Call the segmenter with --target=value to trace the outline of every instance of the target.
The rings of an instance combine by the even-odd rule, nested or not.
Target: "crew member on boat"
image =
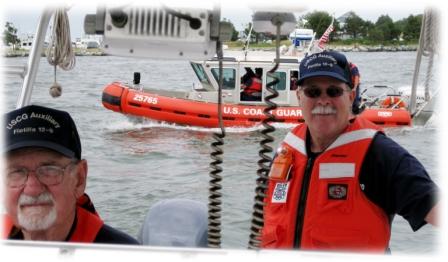
[[[361,107],[360,82],[360,75],[358,67],[353,63],[349,61],[349,65],[351,80],[352,85],[355,92],[355,96],[354,101],[352,107],[352,112],[355,114],[359,114],[365,109]]]
[[[297,92],[305,121],[290,132],[283,141],[273,162],[269,177],[269,185],[266,199],[264,227],[262,231],[262,248],[294,248],[308,250],[326,250],[380,252],[388,252],[392,220],[396,213],[405,218],[415,232],[427,223],[437,226],[438,203],[437,196],[438,188],[419,161],[398,144],[386,136],[380,128],[367,120],[353,115],[351,111],[355,94],[349,73],[347,59],[342,53],[325,51],[305,57],[300,64],[299,88]]]
[[[262,91],[262,81],[263,69],[261,68],[255,68],[255,72],[254,74],[251,68],[246,68],[247,73],[244,77],[243,75],[242,86],[241,101],[261,101]]]
[[[6,168],[3,179],[4,185],[6,213],[3,218],[4,225],[2,235],[2,239],[23,240],[58,241],[127,244],[138,244],[137,240],[105,224],[99,216],[85,191],[87,176],[87,161],[81,158],[81,142],[74,122],[70,115],[66,112],[39,106],[30,105],[10,112],[6,114],[4,132],[6,136],[4,150],[4,156],[6,160]]]

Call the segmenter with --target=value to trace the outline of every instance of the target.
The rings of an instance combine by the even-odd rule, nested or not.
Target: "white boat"
[[[289,34],[289,39],[291,40],[294,47],[302,51],[308,50],[307,49],[313,40],[315,36],[314,32],[312,29],[300,28],[296,28],[294,31]]]

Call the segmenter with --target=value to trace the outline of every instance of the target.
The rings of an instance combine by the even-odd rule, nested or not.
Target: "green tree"
[[[329,13],[322,11],[314,11],[314,12],[306,14],[302,17],[307,21],[305,24],[305,28],[313,29],[316,34],[317,38],[321,36],[325,31],[331,23],[333,19],[331,15]],[[335,31],[337,31],[339,27],[339,26],[336,20],[334,24]],[[333,35],[330,35],[331,39]]]
[[[252,29],[251,35],[250,38],[250,42],[255,42],[257,45],[262,34],[255,31]],[[250,30],[252,26],[252,23],[248,23],[245,29],[244,28],[244,33],[246,37],[249,35]]]
[[[223,18],[223,21],[226,22],[230,23],[230,24],[232,28],[232,32],[231,41],[235,41],[239,39],[238,38],[239,33],[235,28],[235,27],[231,21],[225,18]]]
[[[406,22],[401,32],[403,33],[403,39],[408,40],[418,40],[420,35],[420,30],[422,23],[422,15],[418,15],[416,16],[410,15],[409,17],[405,19]]]
[[[21,43],[17,36],[17,30],[11,22],[6,22],[5,27],[5,29],[3,33],[3,41],[5,45],[13,44],[12,45],[14,50],[16,49],[16,45]]]
[[[383,42],[384,40],[384,33],[380,29],[376,27],[372,27],[368,32],[368,38],[371,40],[378,42]]]
[[[375,24],[375,28],[383,32],[383,39],[379,40],[382,41],[388,41],[392,40],[397,39],[399,38],[400,32],[398,28],[397,29],[392,19],[387,15],[384,15],[380,16]]]
[[[363,27],[362,33],[364,37],[369,38],[369,32],[375,27],[374,23],[373,23],[370,21],[365,21]]]
[[[407,19],[405,18],[400,20],[399,20],[394,23],[396,28],[401,32],[403,32],[405,27],[407,23]]]
[[[366,31],[364,29],[365,21],[357,15],[352,11],[351,11],[345,21],[344,30],[347,34],[351,35],[353,39],[356,39]]]

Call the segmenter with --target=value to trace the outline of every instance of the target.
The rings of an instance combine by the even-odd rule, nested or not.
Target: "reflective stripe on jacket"
[[[372,140],[375,134],[381,130],[373,124],[366,120],[357,118],[346,129],[343,134],[324,151],[315,158],[308,157],[305,144],[307,129],[305,124],[299,126],[287,135],[281,146],[292,149],[293,164],[288,178],[283,181],[270,180],[265,209],[265,221],[262,236],[262,246],[266,248],[292,248],[330,250],[363,251],[376,251],[385,252],[388,246],[390,235],[390,222],[383,210],[368,199],[363,192],[359,180],[361,165]]]

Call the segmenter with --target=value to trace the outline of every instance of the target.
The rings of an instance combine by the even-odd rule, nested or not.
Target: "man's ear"
[[[76,199],[77,199],[83,195],[85,191],[86,187],[87,176],[88,168],[87,161],[84,159],[77,164],[77,167],[76,174],[77,180],[75,189],[75,193]]]
[[[350,98],[351,103],[352,105],[354,101],[356,96],[356,90],[354,87],[353,89],[351,89],[349,98]]]

